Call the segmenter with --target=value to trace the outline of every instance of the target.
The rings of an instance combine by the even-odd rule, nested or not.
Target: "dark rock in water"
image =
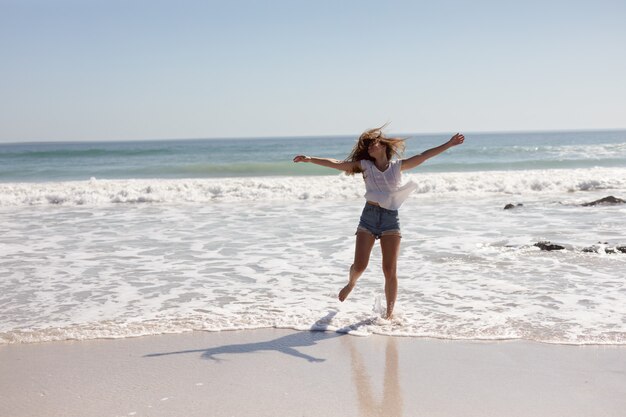
[[[565,247],[555,244],[550,243],[552,242],[547,241],[543,241],[541,242],[535,243],[534,246],[539,247],[541,250],[546,251],[563,250],[566,248]]]
[[[512,209],[516,207],[520,207],[524,205],[520,203],[519,203],[516,205],[515,205],[511,203],[505,205],[504,210],[507,210]]]
[[[591,202],[587,203],[583,203],[582,206],[589,206],[604,205],[621,204],[626,203],[626,201],[622,199],[614,197],[615,196],[610,196]]]
[[[614,253],[614,251],[612,252],[610,248],[605,248],[607,247],[603,246],[601,242],[598,242],[599,245],[595,245],[588,247],[582,249],[582,252],[587,253],[599,253],[597,254],[603,253]]]
[[[606,247],[607,243],[598,242],[599,245],[595,245],[588,247],[582,249],[582,252],[587,253],[602,253],[609,254],[626,253],[626,246]]]

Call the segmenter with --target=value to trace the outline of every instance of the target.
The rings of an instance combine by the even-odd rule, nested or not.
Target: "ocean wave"
[[[622,158],[626,157],[626,142],[620,143],[575,144],[550,144],[499,146],[480,146],[463,148],[458,152],[464,157],[470,157],[478,159],[486,157],[491,159],[496,158],[516,158],[513,160],[558,160],[567,159],[576,160],[580,159],[589,160]]]
[[[77,181],[38,183],[0,183],[0,206],[57,205],[69,205],[82,206],[115,204],[202,202],[200,203],[244,201],[346,200],[360,198],[364,195],[363,182],[359,176],[350,177],[342,174],[331,176],[287,177],[252,177],[212,179],[156,179],[102,180],[93,178],[87,181]],[[626,190],[626,168],[594,168],[592,169],[470,172],[466,173],[422,173],[405,175],[418,184],[417,194],[458,195],[510,194],[515,195],[602,190]]]
[[[45,160],[44,159],[90,158],[113,157],[121,157],[166,155],[172,151],[165,148],[159,149],[111,149],[89,148],[87,149],[65,149],[43,150],[36,151],[28,150],[18,150],[11,152],[3,152],[1,156],[7,160],[12,158]]]

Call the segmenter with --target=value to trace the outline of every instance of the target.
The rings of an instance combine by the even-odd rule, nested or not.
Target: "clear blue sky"
[[[0,0],[0,141],[67,140],[105,140],[351,134],[390,121],[392,131],[405,133],[626,128],[626,1],[568,1],[291,1],[27,0]]]

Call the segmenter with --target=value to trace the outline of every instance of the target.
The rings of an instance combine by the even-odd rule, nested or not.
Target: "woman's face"
[[[378,140],[373,140],[369,143],[368,148],[368,154],[372,157],[376,158],[381,156],[385,153],[386,149],[385,145]]]

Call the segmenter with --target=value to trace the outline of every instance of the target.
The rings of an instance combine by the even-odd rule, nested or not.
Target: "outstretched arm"
[[[347,161],[340,161],[335,159],[323,158],[311,157],[303,155],[297,155],[293,160],[293,162],[308,162],[316,164],[325,167],[337,169],[343,171],[352,171],[355,166],[360,163],[357,161],[353,162]]]
[[[437,147],[429,149],[420,154],[414,156],[407,159],[402,160],[401,170],[406,170],[411,169],[419,165],[425,161],[439,154],[452,147],[464,143],[464,135],[457,133],[450,140],[443,144]]]

